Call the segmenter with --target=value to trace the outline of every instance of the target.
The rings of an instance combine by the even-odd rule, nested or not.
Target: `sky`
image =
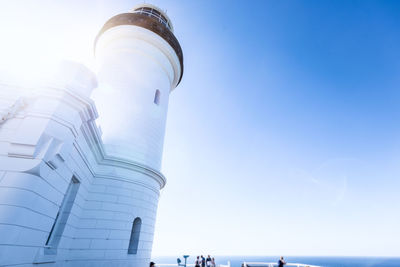
[[[352,256],[400,256],[400,48],[400,1],[319,1],[315,0],[261,1],[189,1],[155,0],[150,2],[166,10],[174,25],[175,35],[183,48],[185,69],[181,84],[171,93],[166,131],[162,171],[168,181],[161,193],[152,255],[179,256],[183,254],[242,255],[323,255]],[[93,68],[93,41],[98,31],[108,18],[128,10],[142,1],[126,0],[100,1],[0,0],[1,66],[31,68],[49,59],[62,58],[79,61]]]

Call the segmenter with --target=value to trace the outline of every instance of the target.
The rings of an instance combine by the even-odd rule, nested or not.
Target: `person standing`
[[[214,256],[211,261],[211,265],[212,267],[216,267]]]
[[[195,267],[200,267],[200,260],[198,255],[197,258],[195,262]]]
[[[209,254],[206,260],[206,263],[207,267],[211,267],[211,258]]]
[[[286,261],[285,263],[283,256],[281,256],[279,261],[278,262],[278,267],[284,267],[285,264],[286,266]]]
[[[203,255],[201,255],[201,267],[205,267],[205,262],[206,264],[205,257],[204,259]]]

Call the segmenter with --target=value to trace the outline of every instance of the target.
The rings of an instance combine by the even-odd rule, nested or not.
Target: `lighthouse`
[[[152,5],[145,4],[136,7],[130,12],[117,15],[107,21],[96,38],[95,47],[95,53],[98,69],[98,76],[99,87],[95,92],[94,96],[100,116],[98,120],[102,130],[107,155],[127,158],[156,170],[160,170],[169,96],[170,92],[178,85],[181,80],[183,72],[183,57],[181,48],[178,41],[174,36],[172,22],[162,10]]]
[[[152,5],[142,4],[125,13],[110,18],[100,29],[94,41],[94,54],[97,66],[95,72],[76,62],[63,62],[56,67],[53,74],[41,83],[29,84],[20,84],[18,79],[10,79],[0,72],[0,234],[0,266],[18,265],[35,266],[42,264],[49,266],[130,266],[137,267],[148,266],[151,255],[157,209],[160,191],[167,181],[160,171],[169,95],[180,83],[183,73],[183,54],[171,21],[164,11]]]

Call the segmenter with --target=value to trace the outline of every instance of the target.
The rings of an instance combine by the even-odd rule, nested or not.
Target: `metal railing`
[[[241,265],[244,267],[274,267],[278,266],[278,263],[266,262],[245,262]],[[305,267],[319,267],[321,266],[313,265],[298,263],[286,263],[284,266]]]
[[[156,267],[171,266],[180,266],[176,263],[174,264],[158,264],[157,262]],[[230,263],[228,260],[227,264],[223,265],[224,264],[219,264],[215,266],[217,267],[230,267]],[[195,266],[195,264],[186,264],[186,266]],[[312,267],[311,265],[310,267]]]
[[[140,8],[133,11],[133,13],[138,13],[142,14],[155,18],[161,23],[166,26],[169,30],[173,30],[171,26],[165,17],[163,16],[157,11],[151,8],[142,7],[144,8]]]
[[[277,267],[278,265],[277,263],[269,262],[244,262],[242,265],[242,267]],[[302,267],[322,267],[320,266],[307,264],[297,263],[286,263],[285,266]],[[178,264],[156,264],[157,267],[170,266],[178,266]],[[226,265],[220,264],[215,266],[218,267],[230,267],[230,262],[228,261]],[[195,266],[195,264],[188,264],[185,266]]]

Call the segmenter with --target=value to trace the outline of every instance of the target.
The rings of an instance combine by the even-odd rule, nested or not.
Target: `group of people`
[[[197,257],[195,261],[195,267],[214,267],[216,266],[215,261],[215,259],[210,257],[210,255],[206,258],[202,255]]]
[[[195,261],[195,267],[216,267],[215,260],[215,259],[210,257],[210,255],[206,258],[202,255],[197,257]],[[286,263],[283,257],[284,256],[281,256],[278,262],[278,267],[285,267],[283,266],[287,264]],[[150,262],[150,267],[155,267],[155,263],[154,262]],[[242,266],[244,266],[243,264]]]
[[[195,267],[216,267],[215,260],[215,259],[210,257],[210,255],[206,258],[202,255],[197,257],[195,261]],[[154,267],[156,266],[154,262],[150,262],[150,263],[149,267]],[[180,265],[179,262],[178,260],[178,265]]]

